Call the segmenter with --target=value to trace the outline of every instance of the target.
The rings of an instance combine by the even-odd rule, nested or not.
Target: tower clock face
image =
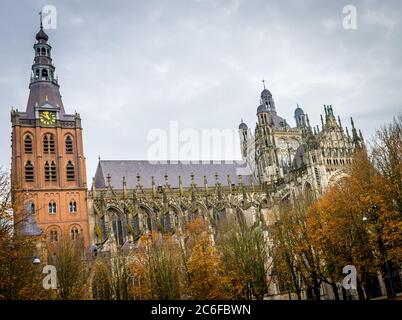
[[[56,116],[55,112],[47,111],[42,111],[44,112],[40,112],[40,120],[41,124],[48,125],[54,125],[56,122]]]

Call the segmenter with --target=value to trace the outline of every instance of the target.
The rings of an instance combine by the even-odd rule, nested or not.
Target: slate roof
[[[29,96],[26,111],[26,118],[31,119],[35,119],[35,106],[37,102],[39,106],[42,106],[48,104],[56,108],[60,108],[60,116],[63,121],[64,119],[65,112],[59,88],[56,84],[46,81],[42,82],[36,82],[31,84]]]
[[[287,127],[290,128],[285,119],[279,116],[275,113],[274,112],[270,112],[270,117],[269,121],[273,120],[272,121],[273,123],[275,128],[283,128]]]
[[[165,183],[164,175],[168,175],[168,182],[171,188],[179,188],[179,176],[181,176],[184,188],[190,187],[191,183],[191,175],[194,174],[194,181],[199,187],[204,185],[204,176],[206,176],[208,185],[210,186],[216,183],[215,173],[219,175],[219,182],[225,187],[228,183],[228,176],[229,174],[232,184],[239,184],[239,179],[238,175],[242,175],[243,185],[251,185],[251,176],[244,163],[232,161],[206,162],[199,162],[193,163],[186,161],[175,162],[171,161],[165,161],[161,162],[157,161],[135,160],[100,160],[97,169],[95,176],[95,188],[103,188],[107,187],[107,176],[111,175],[111,183],[114,188],[122,189],[122,177],[125,177],[128,189],[134,189],[137,183],[137,175],[140,175],[143,188],[152,188],[152,176],[154,176],[156,186],[163,186]]]

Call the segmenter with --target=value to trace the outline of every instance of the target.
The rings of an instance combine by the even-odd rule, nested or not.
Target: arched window
[[[160,222],[162,226],[162,231],[167,232],[171,231],[171,223],[170,214],[168,213],[164,214],[162,214],[160,218]]]
[[[148,213],[147,212],[146,219],[147,227],[148,231],[152,231],[153,227],[151,215]]]
[[[122,216],[117,212],[115,210],[111,210],[113,211],[110,211],[112,219],[112,225],[113,231],[117,245],[120,246],[124,244],[125,239],[125,235],[124,224]]]
[[[72,240],[76,240],[78,238],[79,232],[78,228],[75,226],[73,227],[72,227],[70,231],[70,235]]]
[[[55,182],[57,180],[57,176],[56,165],[54,161],[52,161],[50,167],[50,173],[51,181]]]
[[[52,202],[49,202],[48,206],[48,210],[49,214],[56,214],[57,210],[57,207],[55,202],[54,201],[50,201]]]
[[[50,181],[50,166],[48,161],[45,162],[45,168],[44,166],[45,172],[45,181]]]
[[[46,50],[43,46],[41,49],[41,54],[44,55],[46,54]]]
[[[32,154],[32,149],[33,151],[32,144],[32,138],[30,134],[27,134],[24,139],[24,147],[25,153],[30,154]]]
[[[77,205],[76,201],[70,201],[69,206],[69,212],[72,213],[76,213],[77,211]]]
[[[50,240],[51,242],[55,242],[58,241],[58,231],[56,229],[52,229],[49,234],[50,236]]]
[[[69,160],[66,167],[67,181],[74,181],[75,179],[75,171],[73,163],[70,161]]]
[[[68,154],[72,154],[73,152],[73,142],[71,136],[68,135],[66,138],[65,142],[66,152]]]
[[[25,165],[25,181],[28,182],[34,182],[34,167],[31,162],[32,161],[27,161],[27,163]]]
[[[48,79],[48,73],[47,69],[42,69],[42,78],[47,79]]]
[[[132,235],[136,238],[140,233],[140,229],[139,218],[138,214],[136,215],[132,218],[132,220],[131,224],[134,234]]]
[[[44,137],[43,143],[44,153],[47,154],[54,154],[55,152],[55,143],[54,138],[52,134],[46,134]]]
[[[31,205],[31,212],[29,213],[34,214],[35,212],[35,205],[33,202]]]
[[[52,161],[50,165],[48,161],[46,161],[45,164],[45,181],[50,181],[54,182],[57,181],[57,174],[56,165],[54,161]]]
[[[101,236],[102,238],[98,240],[106,239],[108,232],[107,233],[106,220],[105,215],[103,215],[100,219],[100,223],[99,221],[101,232]]]

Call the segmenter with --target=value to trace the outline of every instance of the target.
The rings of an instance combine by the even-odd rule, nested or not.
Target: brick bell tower
[[[48,241],[57,241],[66,236],[75,240],[82,237],[87,246],[89,241],[86,170],[83,148],[81,118],[79,114],[66,114],[59,90],[59,86],[51,56],[52,47],[48,42],[48,36],[44,31],[41,22],[34,46],[35,54],[29,88],[30,90],[26,111],[22,112],[12,109],[11,113],[12,131],[12,162],[11,175],[15,220],[29,209],[35,219],[36,223],[45,235]]]

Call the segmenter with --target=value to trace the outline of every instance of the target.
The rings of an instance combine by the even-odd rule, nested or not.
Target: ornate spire
[[[181,197],[183,194],[183,184],[181,175],[180,174],[178,178],[179,182],[179,193]]]
[[[338,122],[341,129],[343,129],[342,126],[341,120],[339,115],[338,117]]]
[[[34,45],[34,50],[35,54],[32,69],[29,87],[30,93],[26,111],[28,118],[35,119],[36,108],[40,108],[45,105],[49,105],[59,112],[59,118],[62,118],[65,113],[59,90],[58,80],[55,74],[55,67],[52,60],[51,54],[52,48],[48,41],[49,37],[44,31],[42,23],[42,13],[40,13],[40,29],[36,36],[36,42]]]
[[[154,176],[151,177],[152,192],[154,199],[156,196],[156,185]]]

